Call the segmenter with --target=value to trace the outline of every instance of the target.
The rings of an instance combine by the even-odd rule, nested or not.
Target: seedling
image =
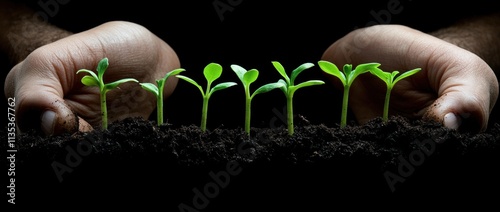
[[[206,130],[207,117],[208,109],[208,103],[211,96],[214,92],[220,90],[228,88],[237,84],[233,82],[226,82],[220,83],[211,88],[211,84],[222,75],[222,66],[216,63],[209,63],[204,69],[203,73],[207,81],[207,86],[205,92],[199,84],[192,79],[188,77],[181,75],[177,75],[175,76],[186,81],[197,87],[200,91],[202,95],[203,99],[202,113],[201,124],[201,129],[204,133]]]
[[[259,75],[258,69],[252,69],[248,71],[242,67],[238,65],[231,65],[232,70],[233,70],[241,81],[243,85],[246,99],[245,106],[245,131],[248,135],[250,134],[251,114],[251,102],[255,95],[268,92],[274,89],[283,87],[284,85],[278,82],[265,84],[257,89],[251,94],[250,89],[250,84],[256,81]]]
[[[407,71],[399,75],[399,71],[388,72],[384,72],[384,71],[378,68],[370,70],[371,73],[379,78],[386,83],[387,87],[384,104],[382,120],[387,122],[388,118],[389,104],[391,92],[395,84],[399,81],[403,79],[413,75],[417,73],[421,70],[421,68],[417,68],[412,70]]]
[[[343,67],[343,73],[338,69],[336,65],[328,61],[321,60],[318,63],[321,69],[326,73],[334,76],[338,78],[342,82],[344,90],[343,93],[342,111],[341,116],[341,120],[340,124],[341,128],[345,127],[347,124],[348,100],[349,96],[349,91],[352,84],[356,77],[371,70],[376,69],[381,64],[377,63],[371,63],[361,64],[357,66],[353,71],[352,68],[352,64],[345,64]]]
[[[310,68],[315,65],[311,63],[305,63],[299,66],[291,72],[291,76],[289,77],[286,72],[282,64],[276,61],[273,61],[272,64],[284,79],[285,80],[281,79],[277,82],[283,84],[283,86],[279,88],[283,91],[286,97],[287,107],[287,124],[289,135],[294,135],[293,108],[293,98],[294,94],[297,89],[309,86],[318,85],[324,84],[326,82],[319,80],[311,80],[295,85],[295,80],[297,76],[305,70]]]
[[[119,85],[126,82],[138,82],[138,80],[132,78],[128,78],[122,79],[109,83],[105,84],[104,81],[103,76],[105,72],[109,65],[108,58],[102,58],[98,64],[97,69],[97,75],[93,72],[89,70],[85,69],[81,69],[77,71],[77,74],[83,72],[90,74],[84,76],[81,80],[82,83],[87,86],[98,86],[100,91],[101,116],[102,118],[102,128],[107,130],[108,124],[107,114],[106,97],[106,93],[110,90],[114,89]]]
[[[183,69],[179,68],[167,73],[163,78],[156,80],[156,82],[157,86],[151,83],[140,83],[143,89],[153,93],[156,97],[157,101],[157,125],[159,126],[163,124],[164,123],[163,118],[163,96],[165,83],[170,76],[173,76],[178,74],[183,71],[186,71]]]

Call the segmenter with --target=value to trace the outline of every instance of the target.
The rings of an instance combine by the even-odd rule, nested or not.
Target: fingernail
[[[460,127],[461,123],[461,119],[453,113],[449,113],[444,116],[444,120],[443,123],[445,127],[456,130]]]
[[[46,135],[50,135],[53,134],[55,121],[56,115],[56,113],[52,111],[46,111],[42,114],[41,119],[41,126],[42,130]]]

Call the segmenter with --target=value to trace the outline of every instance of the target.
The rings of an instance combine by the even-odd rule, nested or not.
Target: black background
[[[354,29],[375,23],[384,24],[403,24],[427,32],[447,26],[464,17],[491,12],[495,9],[493,1],[480,0],[460,2],[456,1],[445,2],[412,0],[334,1],[280,1],[220,0],[216,1],[230,6],[233,10],[223,13],[223,22],[213,5],[214,0],[204,1],[122,1],[118,3],[90,0],[69,0],[67,4],[54,8],[55,14],[47,20],[60,27],[76,33],[94,27],[107,21],[120,20],[135,22],[144,26],[163,39],[176,51],[181,61],[181,66],[187,70],[186,75],[195,79],[199,82],[203,82],[202,69],[210,62],[220,63],[224,68],[222,78],[215,82],[232,81],[240,83],[230,68],[230,64],[238,64],[248,69],[257,68],[262,75],[252,87],[254,89],[263,84],[276,81],[281,77],[272,66],[271,61],[280,61],[289,72],[301,64],[307,62],[316,63],[329,45]],[[323,123],[329,126],[339,123],[341,92],[329,84],[320,86],[308,87],[298,91],[295,96],[295,113],[303,115],[313,123]],[[208,128],[231,126],[243,127],[244,115],[243,87],[239,86],[217,92],[210,101],[208,123]],[[201,108],[201,97],[198,90],[186,82],[180,81],[176,90],[165,104],[165,117],[167,122],[178,125],[199,124]],[[270,127],[272,119],[282,116],[286,100],[280,91],[273,91],[255,98],[253,103],[252,126],[261,127]],[[297,80],[324,79],[318,67],[314,67],[309,71],[303,72]],[[14,64],[10,63],[7,57],[0,54],[0,65],[2,80]],[[388,4],[397,2],[403,7],[401,13],[378,17],[372,14],[387,14]],[[46,12],[35,0],[30,5],[35,11]],[[414,203],[426,205],[426,199],[414,199]],[[112,171],[121,167],[101,165]],[[6,98],[1,98],[2,104],[7,106]]]
[[[230,68],[230,64],[238,64],[248,69],[257,68],[260,72],[260,77],[252,86],[252,90],[263,84],[276,81],[281,78],[272,65],[270,61],[280,61],[288,73],[303,63],[310,62],[316,64],[330,44],[354,29],[373,24],[403,24],[427,32],[449,25],[461,18],[494,11],[493,1],[444,2],[408,0],[342,1],[261,1],[237,0],[195,1],[121,1],[117,3],[98,1],[82,1],[72,0],[63,2],[49,12],[35,0],[27,3],[37,11],[48,14],[48,21],[60,27],[76,33],[94,27],[107,21],[119,20],[130,21],[143,25],[171,45],[180,58],[182,68],[187,70],[185,74],[203,84],[202,70],[210,62],[220,63],[224,69],[222,77],[215,82],[233,81],[240,84],[239,80]],[[294,100],[295,108],[294,113],[303,115],[313,123],[323,123],[327,125],[338,123],[340,113],[341,91],[336,90],[328,83],[324,85],[304,88],[296,92]],[[243,126],[244,114],[244,103],[243,88],[239,85],[229,89],[216,92],[210,100],[208,121],[208,128],[228,126]],[[201,108],[201,95],[195,87],[183,81],[179,81],[176,91],[165,103],[165,118],[167,122],[178,125],[199,124]],[[252,126],[269,128],[271,119],[283,113],[285,98],[281,91],[277,90],[256,97],[253,102]],[[300,82],[311,79],[323,79],[320,69],[316,66],[304,72],[296,80]],[[3,54],[0,58],[2,81],[13,65]],[[388,9],[390,4],[398,4],[402,11],[392,15]],[[218,11],[214,6],[214,1],[226,6],[232,10]],[[2,99],[2,103],[6,106],[6,99]]]

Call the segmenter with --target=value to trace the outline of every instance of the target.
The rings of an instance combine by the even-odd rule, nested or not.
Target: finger
[[[446,127],[452,129],[474,132],[484,131],[487,124],[488,117],[486,115],[488,111],[481,111],[479,107],[475,107],[478,103],[473,100],[468,99],[468,96],[463,93],[457,92],[442,96],[432,105],[424,116],[424,119],[431,120],[441,123]]]
[[[7,96],[14,96],[17,102],[16,107],[17,124],[20,132],[25,132],[29,130],[33,130],[48,135],[54,134],[71,133],[78,131],[80,129],[87,130],[92,128],[84,121],[83,121],[72,111],[63,98],[61,84],[53,73],[49,71],[39,71],[45,68],[35,68],[34,64],[41,65],[34,60],[29,60],[33,62],[23,62],[15,66],[9,73],[6,79],[5,90]],[[38,67],[45,67],[44,64]]]
[[[418,86],[422,88],[426,87],[436,93],[437,97],[435,106],[429,108],[425,116],[436,120],[451,127],[466,115],[469,123],[475,123],[480,131],[485,129],[489,114],[498,96],[498,83],[493,72],[485,62],[475,55],[463,49],[434,37],[408,27],[395,25],[378,25],[356,30],[337,41],[325,51],[323,58],[338,63],[350,63],[357,64],[369,62],[380,62],[382,69],[393,70],[420,68],[423,70],[412,78],[413,82],[418,82]]]
[[[459,71],[454,68],[450,68],[444,76],[445,80],[441,84],[439,97],[425,114],[424,118],[434,120],[441,122],[445,126],[452,129],[457,129],[461,131],[480,132],[485,131],[487,127],[489,119],[489,115],[495,104],[498,94],[498,83],[490,67],[478,59],[475,60],[479,62],[472,63],[471,67],[465,66]],[[476,78],[469,75],[476,75],[482,77]],[[445,75],[450,74],[456,75],[453,77]]]
[[[91,124],[90,124],[86,121],[80,117],[78,117],[79,123],[79,127],[78,131],[83,132],[89,132],[93,130],[93,128]]]

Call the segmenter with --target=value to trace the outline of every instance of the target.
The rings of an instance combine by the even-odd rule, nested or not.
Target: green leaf
[[[393,71],[390,75],[390,76],[392,80],[396,79],[395,76],[396,78],[396,74],[397,76],[400,72],[396,70],[397,71]]]
[[[185,71],[184,69],[178,68],[180,69],[176,69],[169,72],[165,74],[165,76],[163,78],[156,80],[157,85],[159,90],[164,88],[165,83],[170,76],[173,76],[178,74],[183,71]]]
[[[178,74],[184,71],[185,71],[185,69],[179,68],[177,69],[175,69],[167,73],[166,74],[163,79],[164,79],[165,82],[170,76],[178,75],[176,74]]]
[[[285,96],[288,96],[288,85],[283,79],[281,79],[276,82],[282,84],[282,86],[278,87],[284,92]]]
[[[290,79],[290,85],[294,85],[294,81],[295,79],[301,72],[314,66],[314,64],[312,63],[305,63],[301,65],[294,70],[292,71]]]
[[[163,88],[166,80],[166,78],[164,78],[160,79],[156,80],[156,81],[158,88]]]
[[[124,78],[126,79],[121,79],[114,82],[110,83],[104,85],[104,90],[111,90],[115,88],[119,85],[126,82],[138,82],[138,80],[131,78]]]
[[[103,81],[103,76],[105,72],[109,65],[109,63],[108,58],[104,57],[106,58],[101,59],[99,63],[98,64],[97,68],[98,78]]]
[[[150,83],[140,83],[141,87],[146,90],[150,92],[151,92],[157,96],[159,95],[159,91],[157,87],[154,84]]]
[[[222,66],[216,63],[209,63],[204,69],[204,75],[208,82],[210,83],[214,81],[220,77],[222,73]]]
[[[83,73],[81,72],[87,73],[97,80],[98,82],[99,80],[99,79],[97,75],[92,71],[85,69],[81,69],[77,71],[76,74]]]
[[[340,71],[336,65],[328,61],[319,61],[318,64],[322,70],[326,73],[334,76],[338,78],[343,84],[344,86],[347,83],[346,78],[343,72]]]
[[[343,67],[343,72],[346,78],[346,82],[347,84],[349,83],[349,79],[351,79],[352,65],[353,64],[345,64]]]
[[[400,75],[394,80],[393,84],[395,84],[402,79],[403,79],[410,76],[415,74],[419,72],[421,69],[422,68],[418,68],[408,71],[405,72]]]
[[[204,92],[202,87],[196,82],[192,79],[188,77],[181,75],[177,75],[175,76],[185,81],[190,83],[198,88],[201,92],[203,96],[205,96],[205,92]]]
[[[81,80],[82,84],[86,85],[87,86],[99,86],[99,83],[93,76],[88,75],[84,76]]]
[[[232,86],[237,85],[237,83],[231,82],[223,82],[225,83],[220,83],[213,87],[210,91],[208,95],[209,96],[210,96],[216,91],[228,88]]]
[[[242,67],[238,65],[233,64],[233,65],[230,66],[232,69],[236,74],[241,81],[243,84],[244,82],[243,78],[244,74],[248,71]]]
[[[280,88],[286,85],[283,85],[285,84],[278,82],[274,82],[276,83],[269,83],[264,85],[260,87],[256,90],[255,91],[251,96],[252,99],[255,95],[268,92],[275,89]]]
[[[284,68],[281,64],[282,63],[280,63],[276,61],[272,61],[272,63],[273,65],[280,74],[285,80],[288,86],[290,84],[290,80]]]
[[[243,77],[243,83],[245,86],[249,86],[249,85],[257,80],[259,73],[256,69],[253,69],[246,72]]]
[[[295,86],[293,86],[289,89],[291,89],[291,92],[295,92],[297,89],[310,86],[325,84],[325,82],[320,80],[308,80],[310,81],[303,82]]]
[[[376,63],[364,63],[366,64],[361,64],[356,67],[352,72],[351,71],[348,77],[347,76],[347,81],[348,85],[351,85],[354,80],[355,79],[361,74],[368,72],[373,69],[375,69],[382,64]]]
[[[387,83],[388,83],[388,82],[391,77],[391,73],[387,72],[384,71],[379,68],[374,68],[376,69],[370,69],[370,73],[376,76],[382,80],[383,81]]]

